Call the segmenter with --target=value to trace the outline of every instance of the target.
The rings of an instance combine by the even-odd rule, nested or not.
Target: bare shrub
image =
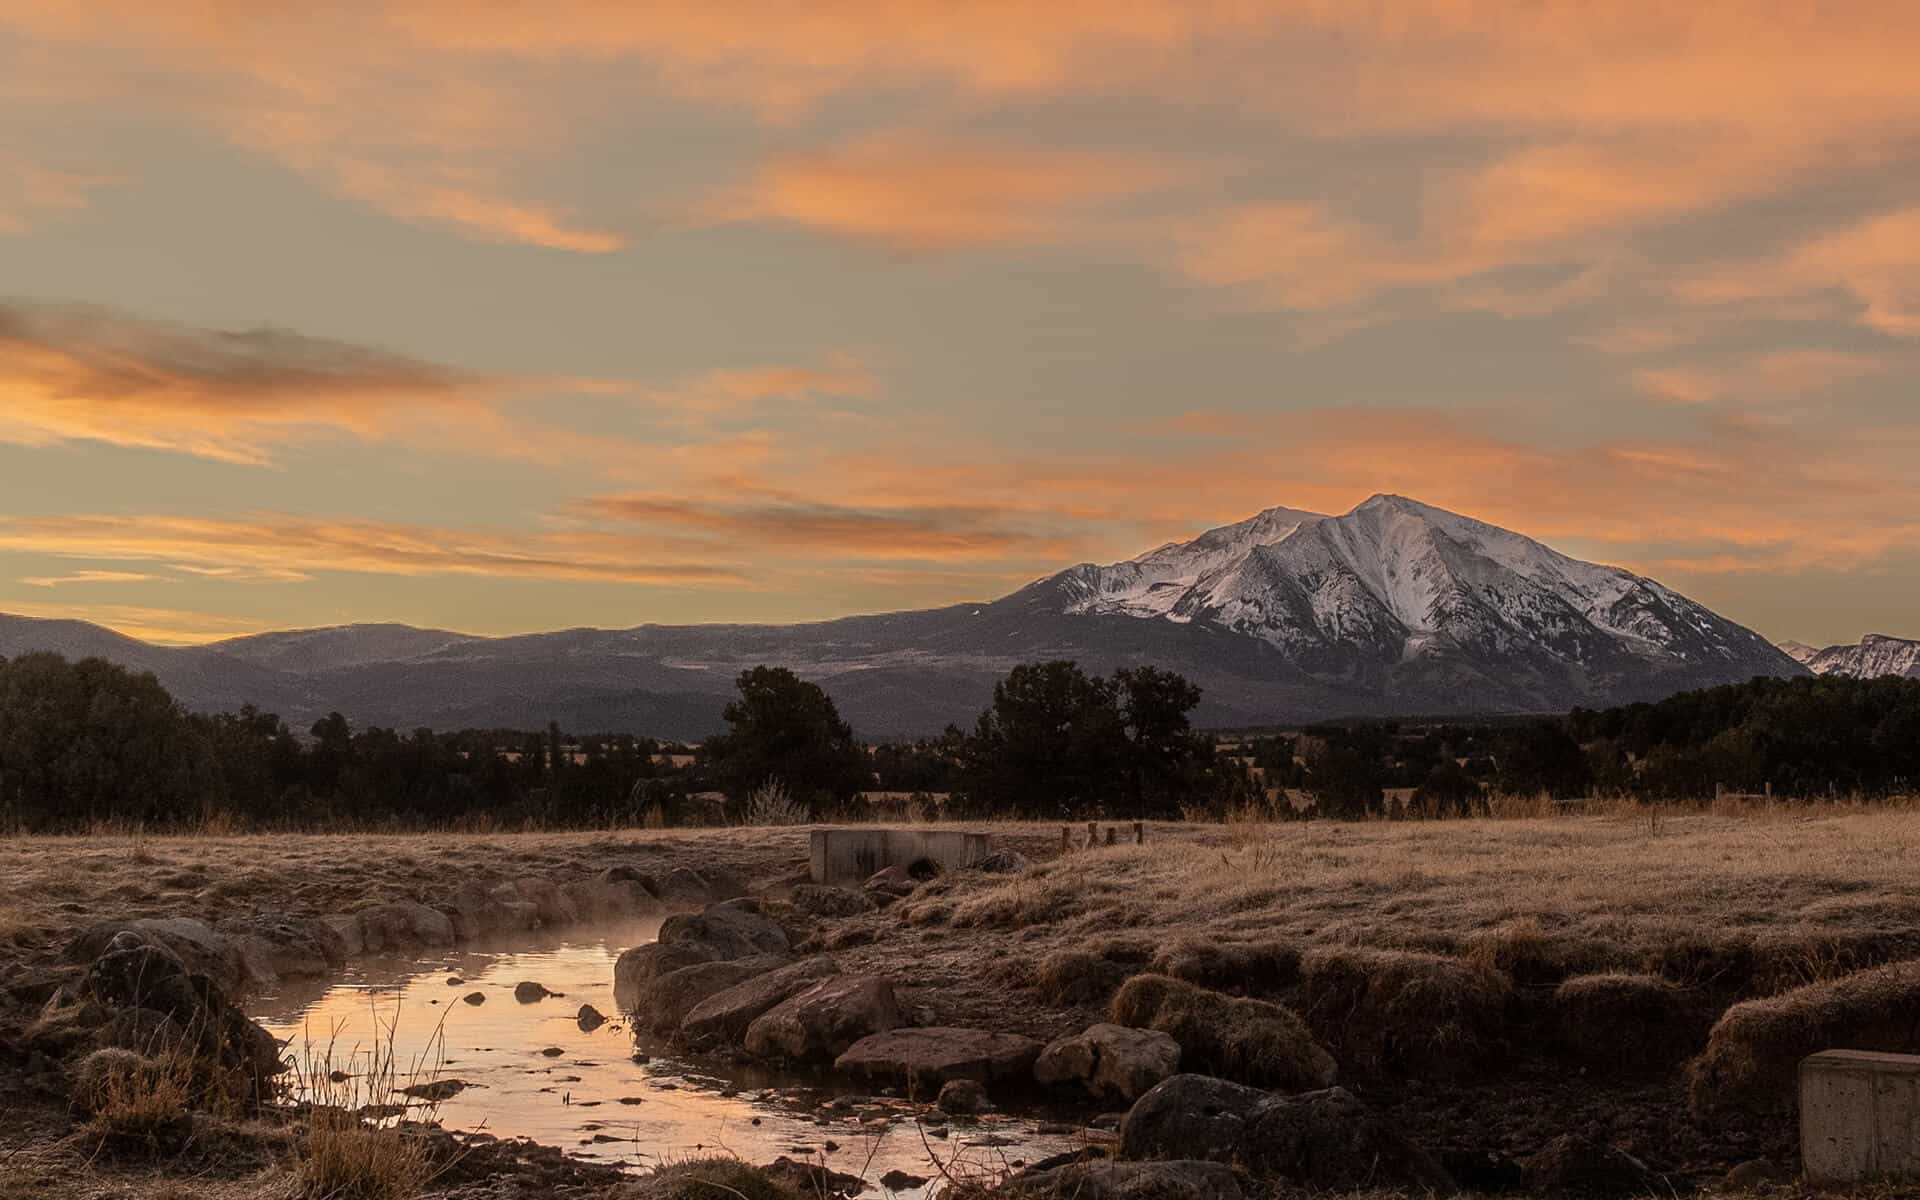
[[[87,1056],[74,1068],[72,1094],[75,1103],[90,1115],[86,1129],[119,1152],[158,1156],[176,1154],[191,1136],[192,1122],[189,1106],[193,1092],[193,1063],[183,1056],[148,1057],[128,1050],[102,1049]]]
[[[1554,816],[1557,810],[1550,793],[1540,792],[1527,795],[1496,793],[1489,795],[1484,802],[1484,815],[1496,820],[1527,820],[1540,819]]]
[[[1234,1081],[1300,1091],[1330,1086],[1338,1072],[1332,1057],[1318,1044],[1304,1023],[1289,1009],[1265,1001],[1229,996],[1162,975],[1142,974],[1129,979],[1115,996],[1110,1011],[1114,1023],[1166,1032],[1181,1045],[1184,1069],[1206,1071]]]
[[[811,818],[807,805],[791,796],[783,783],[777,779],[770,779],[749,794],[744,818],[746,825],[760,827],[794,826],[807,824]]]

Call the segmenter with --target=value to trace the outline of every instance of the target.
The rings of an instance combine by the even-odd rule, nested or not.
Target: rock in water
[[[553,994],[542,984],[529,981],[522,981],[516,985],[514,992],[515,998],[519,1003],[528,1004],[537,1002]]]
[[[993,1106],[984,1085],[973,1079],[954,1079],[945,1083],[940,1090],[936,1104],[941,1111],[950,1115],[974,1115],[991,1110]]]
[[[795,993],[753,1021],[747,1028],[743,1039],[748,1052],[764,1058],[783,1058],[799,1061],[828,1061],[875,1034],[896,1028],[905,1020],[890,982],[876,976],[832,976]]]
[[[1094,1025],[1081,1034],[1065,1036],[1048,1045],[1035,1064],[1035,1081],[1050,1086],[1079,1082],[1095,1095],[1132,1101],[1179,1070],[1181,1046],[1168,1034],[1104,1023]]]
[[[952,1027],[896,1029],[867,1037],[850,1047],[836,1062],[836,1068],[858,1077],[896,1080],[925,1087],[962,1077],[986,1082],[1028,1073],[1043,1047],[1036,1041],[1015,1035]]]
[[[579,1029],[583,1032],[592,1032],[607,1023],[607,1018],[590,1004],[583,1004],[577,1014],[576,1022]]]

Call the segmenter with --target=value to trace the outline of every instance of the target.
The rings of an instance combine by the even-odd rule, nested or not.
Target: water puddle
[[[364,1078],[372,1053],[391,1053],[399,1086],[456,1079],[469,1086],[438,1103],[436,1118],[449,1129],[531,1138],[593,1160],[639,1168],[705,1154],[730,1154],[757,1164],[784,1156],[860,1177],[877,1193],[883,1176],[896,1171],[940,1185],[944,1176],[1016,1166],[1082,1147],[1083,1136],[1029,1117],[988,1117],[950,1124],[944,1137],[928,1136],[903,1101],[859,1090],[831,1077],[712,1065],[645,1042],[637,1046],[613,999],[613,964],[622,950],[654,939],[658,921],[543,933],[396,959],[358,959],[332,982],[291,981],[253,1001],[251,1015],[283,1042],[295,1062],[317,1061]],[[517,1001],[514,989],[527,981],[559,994],[529,1003]],[[584,1004],[610,1018],[595,1029],[576,1020]],[[397,1105],[422,1103],[397,1094],[367,1100]],[[922,1187],[903,1184],[891,1190],[902,1196],[919,1195]]]

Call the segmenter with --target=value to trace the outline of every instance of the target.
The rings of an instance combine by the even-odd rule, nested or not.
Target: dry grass
[[[394,1052],[397,1015],[385,1019],[375,1007],[372,1014],[375,1033],[370,1043],[342,1049],[333,1038],[322,1044],[309,1034],[303,1056],[293,1064],[296,1093],[307,1101],[307,1116],[293,1170],[295,1194],[303,1200],[411,1200],[427,1186],[437,1172],[430,1142],[394,1119],[393,1112],[406,1088],[416,1090],[438,1079],[444,1058],[444,1016],[420,1056],[408,1064],[399,1063]],[[429,1099],[408,1114],[417,1123],[432,1123],[438,1100]]]
[[[180,1152],[192,1134],[193,1121],[188,1108],[193,1095],[193,1064],[182,1056],[149,1057],[126,1050],[106,1049],[95,1051],[75,1066],[72,1088],[75,1105],[88,1114],[87,1131],[117,1153],[149,1157],[170,1157]]]
[[[1559,1052],[1589,1070],[1607,1074],[1664,1074],[1703,1048],[1710,1013],[1701,996],[1670,981],[1654,976],[1620,973],[1609,973],[1574,977],[1557,986],[1552,999],[1553,1034]]]
[[[1808,1055],[1832,1048],[1909,1053],[1920,1051],[1920,962],[1902,962],[1803,987],[1780,995],[1739,1004],[1727,1010],[1713,1028],[1706,1052],[1690,1067],[1691,1102],[1696,1114],[1704,1117],[1740,1111],[1770,1112],[1790,1103],[1797,1064]]]
[[[1110,1013],[1114,1023],[1166,1032],[1181,1045],[1183,1069],[1203,1071],[1243,1083],[1300,1091],[1329,1086],[1336,1076],[1335,1062],[1298,1017],[1285,1007],[1254,999],[1229,996],[1166,976],[1147,974],[1130,978],[1114,997]]]
[[[1514,997],[1507,976],[1464,959],[1400,950],[1328,947],[1312,951],[1301,961],[1301,1009],[1309,1027],[1339,1054],[1341,1061],[1368,1071],[1388,1071],[1434,1078],[1459,1078],[1488,1072],[1506,1058]]]

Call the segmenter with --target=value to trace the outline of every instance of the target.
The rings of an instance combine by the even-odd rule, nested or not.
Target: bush
[[[154,1059],[124,1049],[100,1049],[80,1061],[73,1070],[72,1093],[74,1104],[90,1115],[87,1129],[120,1152],[168,1156],[182,1149],[192,1134],[192,1118],[188,1110],[192,1090],[191,1063],[180,1059]]]
[[[1332,1058],[1291,1010],[1265,1001],[1229,996],[1163,975],[1145,974],[1128,979],[1114,998],[1110,1013],[1114,1023],[1168,1033],[1181,1045],[1183,1069],[1201,1071],[1246,1084],[1303,1092],[1332,1085],[1338,1071]]]
[[[1514,997],[1510,982],[1501,974],[1466,960],[1417,952],[1339,948],[1312,951],[1302,960],[1302,1009],[1311,1028],[1350,1062],[1368,1070],[1458,1078],[1484,1074],[1499,1063],[1507,1049],[1506,1035]]]
[[[1774,1114],[1793,1107],[1798,1062],[1816,1052],[1835,1048],[1902,1053],[1920,1052],[1920,961],[1907,961],[1853,974],[1767,998],[1745,1002],[1728,1009],[1713,1027],[1706,1050],[1690,1067],[1690,1103],[1695,1115],[1705,1118],[1731,1113]]]

